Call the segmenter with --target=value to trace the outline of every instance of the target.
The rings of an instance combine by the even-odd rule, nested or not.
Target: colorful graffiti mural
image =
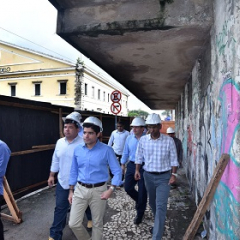
[[[239,240],[240,238],[240,162],[239,155],[234,153],[239,152],[240,140],[239,136],[240,132],[240,86],[232,79],[230,78],[225,80],[221,88],[219,96],[219,100],[221,101],[222,111],[221,115],[222,127],[222,132],[221,153],[226,153],[230,154],[230,161],[225,170],[218,188],[214,197],[214,204],[216,208],[215,214],[216,220],[216,227],[220,234],[224,235],[224,239]]]

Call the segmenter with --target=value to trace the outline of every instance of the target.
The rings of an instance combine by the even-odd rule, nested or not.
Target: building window
[[[18,83],[14,82],[16,83],[8,83],[10,86],[10,92],[11,96],[16,96],[16,84]]]
[[[98,99],[99,101],[101,96],[100,95],[100,89],[98,89]]]
[[[40,96],[41,94],[41,85],[42,81],[35,81],[37,82],[33,82],[34,86],[34,95],[36,96]]]
[[[95,89],[93,85],[92,90],[92,98],[96,97],[95,96]]]
[[[108,103],[110,99],[110,94],[108,92]]]
[[[85,95],[89,94],[88,93],[88,84],[85,83]]]
[[[67,93],[67,80],[58,80],[59,84],[59,94],[62,95],[66,95]]]
[[[35,84],[35,96],[40,96],[41,94],[41,85],[39,84]]]
[[[105,101],[105,90],[103,93],[103,101]]]
[[[12,85],[11,88],[11,96],[16,96],[16,85]]]

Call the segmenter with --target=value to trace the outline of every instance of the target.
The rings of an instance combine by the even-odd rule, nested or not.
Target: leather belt
[[[170,170],[162,172],[151,172],[145,171],[150,174],[159,175],[164,174],[170,172]]]
[[[87,184],[80,182],[78,182],[79,184],[87,188],[93,188],[102,186],[106,183],[104,182],[97,183],[93,184]]]

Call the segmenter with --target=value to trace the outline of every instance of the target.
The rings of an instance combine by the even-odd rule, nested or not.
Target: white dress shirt
[[[178,166],[178,162],[176,148],[175,144],[172,138],[161,133],[159,139],[152,139],[150,134],[147,135],[143,136],[140,138],[136,153],[135,160],[135,164],[142,164],[142,162],[146,162],[145,163],[143,167],[145,171],[152,172],[164,172],[170,170],[174,166]]]
[[[79,144],[83,143],[83,139],[79,136],[77,136],[70,144],[65,137],[58,140],[56,144],[55,150],[52,158],[52,162],[50,170],[52,172],[58,172],[58,181],[61,186],[65,189],[69,189],[69,178],[72,161],[74,150]]]
[[[108,143],[109,146],[112,146],[113,149],[116,154],[121,155],[122,155],[126,139],[129,135],[129,131],[125,130],[124,130],[121,132],[117,130],[114,130],[111,135],[109,140]]]

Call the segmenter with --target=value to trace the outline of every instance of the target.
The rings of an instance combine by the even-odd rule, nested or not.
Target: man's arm
[[[114,132],[112,132],[110,138],[108,142],[108,146],[110,146],[110,148],[113,144],[114,136],[113,137],[114,133],[113,135]]]
[[[48,186],[51,187],[54,185],[55,175],[57,173],[53,172],[50,171],[49,177],[48,180]]]
[[[140,138],[137,148],[135,155],[135,163],[136,165],[134,177],[137,181],[141,179],[141,176],[139,171],[143,161],[143,153],[142,142],[142,138]]]
[[[0,177],[3,177],[5,174],[7,166],[11,153],[10,149],[8,147],[5,143],[0,143]]]
[[[125,142],[124,148],[121,160],[121,163],[122,173],[125,174],[125,164],[127,163],[129,156],[130,152],[128,142],[129,144],[129,137],[131,136],[128,136]]]
[[[58,158],[56,149],[57,149],[59,145],[58,146],[58,141],[57,141],[55,149],[52,157],[52,161],[50,169],[50,172],[48,180],[48,186],[51,187],[54,185],[55,175],[59,170],[59,158]]]

